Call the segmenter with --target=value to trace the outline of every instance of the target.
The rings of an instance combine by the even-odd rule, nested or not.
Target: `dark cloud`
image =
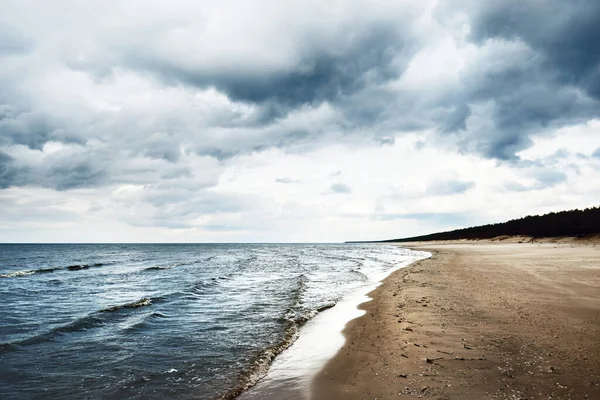
[[[6,145],[13,144],[19,144],[24,145],[32,149],[41,149],[49,139],[51,129],[42,117],[29,113],[18,113],[5,107],[0,118],[0,144]]]
[[[474,129],[462,136],[461,147],[467,151],[475,151],[487,157],[505,160],[516,160],[518,152],[530,146],[531,136],[545,132],[549,129],[578,123],[600,116],[600,43],[600,3],[593,0],[541,0],[527,1],[509,0],[489,2],[451,0],[442,2],[438,8],[438,17],[443,21],[457,11],[466,14],[470,27],[470,40],[482,47],[500,45],[499,39],[517,45],[522,44],[523,49],[510,53],[495,52],[486,62],[469,67],[463,79],[467,104],[488,104],[492,111],[487,115],[489,125]],[[446,130],[465,129],[465,121],[470,114],[464,106],[450,120]]]
[[[53,187],[59,190],[67,190],[76,188],[91,187],[99,186],[106,179],[106,175],[105,171],[86,161],[81,162],[65,160],[61,160],[64,161],[59,165],[55,165],[50,168],[48,172],[48,176]]]
[[[494,2],[480,3],[474,7],[471,35],[474,40],[479,42],[498,37],[510,40],[521,40],[542,56],[540,66],[556,72],[556,79],[564,83],[574,85],[600,100],[600,23],[600,2],[593,0],[540,0],[530,1],[506,0]]]
[[[555,128],[571,124],[580,123],[595,116],[598,104],[582,98],[576,88],[561,85],[553,79],[548,71],[540,70],[534,65],[527,65],[526,60],[518,60],[516,65],[508,65],[500,70],[488,70],[484,65],[482,70],[471,72],[474,74],[465,79],[470,90],[468,94],[471,103],[490,103],[487,126],[481,127],[482,133],[474,129],[467,137],[468,142],[465,147],[469,147],[490,158],[506,160],[518,158],[515,154],[531,145],[531,136],[548,131],[551,127]]]
[[[203,88],[213,87],[227,95],[231,100],[262,105],[260,121],[267,122],[285,115],[289,109],[306,104],[316,104],[326,101],[335,101],[364,89],[370,85],[376,85],[396,78],[403,72],[399,67],[399,56],[403,56],[405,66],[410,54],[410,43],[398,32],[398,27],[385,23],[380,25],[372,24],[363,31],[354,31],[349,45],[341,45],[335,49],[321,47],[320,43],[307,43],[310,48],[306,50],[301,63],[281,71],[250,71],[241,66],[233,71],[220,69],[202,70],[187,67],[178,60],[166,57],[162,54],[149,53],[139,48],[134,48],[124,56],[124,63],[133,69],[151,72],[168,84],[183,84]]]
[[[65,143],[84,143],[86,139],[77,134],[65,129],[66,124],[62,124],[54,117],[48,116],[39,112],[26,111],[7,105],[0,105],[0,145],[10,145],[14,144],[27,146],[31,149],[41,150],[46,143],[50,141],[55,141]]]
[[[442,132],[453,132],[459,130],[467,130],[466,123],[467,118],[471,115],[471,110],[467,103],[463,103],[461,104],[457,104],[454,109],[449,112],[441,128]]]
[[[12,156],[0,151],[0,188],[17,187],[32,185],[55,189],[59,191],[87,187],[95,187],[105,183],[107,176],[106,172],[99,166],[86,161],[70,160],[67,158],[56,160],[57,163],[34,166],[24,165]]]
[[[463,193],[472,188],[475,187],[475,183],[470,181],[450,180],[436,182],[430,185],[427,190],[427,194],[434,195],[448,195],[459,194]]]
[[[14,166],[14,159],[10,156],[5,153],[0,151],[0,189],[4,189],[9,187],[13,185],[15,181],[17,176],[17,172]]]

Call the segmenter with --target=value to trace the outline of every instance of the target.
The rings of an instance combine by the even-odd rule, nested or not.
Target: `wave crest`
[[[267,374],[269,368],[277,355],[289,348],[296,340],[299,334],[299,329],[308,321],[317,315],[318,313],[333,307],[336,303],[329,303],[313,309],[298,311],[294,310],[302,305],[302,297],[307,288],[307,283],[310,281],[306,275],[302,274],[296,277],[296,287],[293,293],[293,306],[288,309],[280,321],[285,323],[284,333],[282,339],[272,346],[261,351],[253,360],[250,364],[251,366],[244,372],[240,380],[241,384],[222,395],[217,399],[222,400],[232,400],[253,386]]]
[[[17,349],[21,347],[38,344],[52,340],[60,335],[82,331],[101,326],[110,323],[119,310],[136,309],[152,305],[152,299],[148,298],[142,298],[140,300],[99,310],[91,313],[83,317],[78,318],[66,324],[53,328],[46,332],[21,340],[10,343],[4,343],[0,344],[0,354]]]
[[[0,274],[0,278],[11,278],[28,276],[38,274],[50,273],[62,270],[73,271],[87,270],[85,269],[100,267],[105,265],[109,265],[111,263],[94,263],[92,264],[82,264],[72,265],[64,267],[42,268],[38,269],[26,270],[17,271],[3,274]]]
[[[143,298],[135,302],[127,303],[120,305],[118,305],[100,310],[99,312],[112,312],[120,310],[129,308],[133,309],[151,305],[152,304],[152,300],[148,298]]]

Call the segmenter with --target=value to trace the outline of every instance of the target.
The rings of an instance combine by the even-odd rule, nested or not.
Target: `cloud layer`
[[[490,184],[462,163],[492,165],[502,173],[497,188],[505,196],[547,193],[597,173],[600,105],[600,4],[591,0],[506,0],[494,2],[448,0],[295,2],[226,0],[220,2],[177,0],[169,3],[135,0],[117,3],[58,0],[50,4],[26,1],[1,0],[0,25],[0,200],[14,215],[5,217],[4,238],[17,228],[26,236],[36,223],[12,218],[27,209],[27,196],[44,195],[56,205],[69,199],[80,203],[79,222],[95,213],[130,228],[149,227],[172,232],[218,232],[183,240],[246,240],[253,235],[269,240],[282,232],[295,232],[295,219],[322,221],[324,215],[337,215],[351,226],[358,217],[380,222],[404,218],[416,222],[408,231],[446,226],[444,216],[462,212],[464,223],[493,217],[480,210],[458,210],[454,198],[481,196]],[[376,160],[384,155],[397,174],[375,170],[366,160]],[[581,194],[554,206],[587,205],[587,188]],[[355,163],[372,172],[370,177],[347,173]],[[406,173],[419,178],[410,186],[399,187],[397,180],[407,180]],[[368,184],[376,174],[387,177],[387,183]],[[425,154],[420,163],[406,161],[410,154]],[[351,207],[348,198],[360,198],[363,190],[370,194]],[[296,191],[314,196],[309,206]],[[438,210],[428,208],[429,199],[438,199]],[[286,170],[268,172],[281,161]],[[440,172],[435,165],[442,160],[449,163]],[[323,239],[342,240],[334,231]],[[252,187],[240,177],[251,174]],[[552,153],[535,154],[549,145]],[[310,159],[322,168],[312,172]],[[536,210],[535,204],[518,210]]]

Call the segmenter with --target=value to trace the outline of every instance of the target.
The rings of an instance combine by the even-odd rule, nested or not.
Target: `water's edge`
[[[342,333],[349,322],[364,315],[365,311],[358,309],[361,305],[373,299],[367,295],[383,283],[385,279],[398,270],[405,268],[421,260],[431,257],[431,252],[420,252],[414,259],[398,263],[392,269],[381,274],[372,282],[346,295],[332,307],[320,312],[301,326],[292,341],[273,358],[262,375],[235,396],[229,398],[240,400],[278,400],[284,398],[299,398],[308,399],[310,395],[310,385],[313,379],[326,363],[333,358],[344,345],[346,340]]]

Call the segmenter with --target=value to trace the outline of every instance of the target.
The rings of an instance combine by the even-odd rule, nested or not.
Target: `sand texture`
[[[406,399],[419,398],[454,399],[600,399],[600,244],[590,241],[565,240],[556,242],[519,243],[515,239],[495,242],[437,242],[402,244],[407,247],[433,252],[433,257],[396,272],[371,294],[373,300],[361,306],[367,314],[350,322],[345,329],[346,345],[321,371],[313,382],[312,400],[349,399]]]

